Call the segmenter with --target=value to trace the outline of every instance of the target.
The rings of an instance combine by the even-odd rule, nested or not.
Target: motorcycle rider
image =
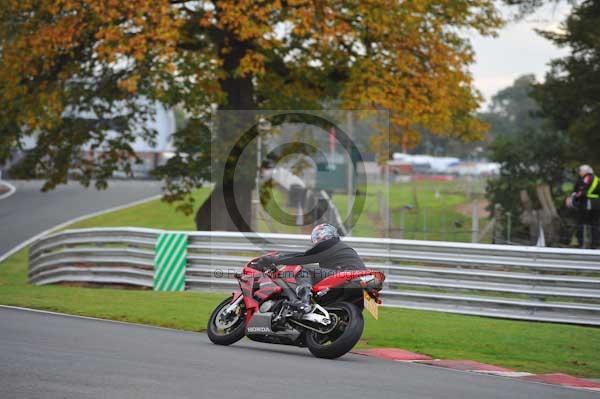
[[[365,265],[354,249],[340,240],[337,229],[329,224],[319,224],[312,229],[311,240],[314,246],[304,252],[298,253],[262,256],[257,262],[257,266],[263,270],[276,265],[302,265],[318,263],[320,267],[309,270],[304,267],[296,277],[297,286],[296,293],[297,297],[290,303],[294,308],[303,313],[309,313],[312,308],[311,303],[312,285],[326,277],[340,271],[366,269]]]

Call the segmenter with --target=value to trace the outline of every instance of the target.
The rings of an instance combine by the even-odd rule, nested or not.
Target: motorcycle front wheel
[[[245,333],[245,327],[244,323],[245,315],[245,310],[242,301],[233,314],[226,315],[225,311],[233,299],[230,297],[221,302],[212,313],[209,319],[207,329],[207,334],[212,343],[219,345],[230,345],[238,341],[244,337]]]
[[[361,312],[356,305],[346,302],[338,302],[324,308],[332,315],[333,313],[336,324],[335,328],[331,331],[324,334],[313,331],[306,332],[306,343],[308,348],[313,355],[318,358],[335,359],[347,353],[354,347],[361,337],[364,327],[364,320]]]

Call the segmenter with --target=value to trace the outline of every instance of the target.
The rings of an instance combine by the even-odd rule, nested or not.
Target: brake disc
[[[216,318],[215,323],[218,329],[222,329],[225,330],[233,326],[239,319],[238,313],[236,308],[236,312],[232,312],[230,315],[226,315],[224,312],[226,308],[225,306],[219,313]]]

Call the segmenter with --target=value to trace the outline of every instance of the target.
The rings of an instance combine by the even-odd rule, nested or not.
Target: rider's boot
[[[299,285],[296,290],[297,299],[292,302],[291,304],[295,309],[301,313],[307,314],[312,310],[311,297],[312,297],[311,286]]]

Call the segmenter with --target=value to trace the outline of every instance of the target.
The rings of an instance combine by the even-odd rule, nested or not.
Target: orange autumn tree
[[[69,170],[86,185],[93,180],[101,187],[116,168],[128,169],[134,155],[131,144],[138,137],[152,142],[155,133],[143,125],[152,115],[155,102],[181,107],[195,118],[174,137],[180,151],[159,173],[167,179],[168,199],[180,199],[208,176],[207,136],[197,133],[206,130],[204,118],[215,104],[222,109],[317,109],[336,99],[345,107],[355,109],[387,108],[391,113],[394,139],[410,144],[418,141],[418,128],[463,139],[477,139],[485,128],[474,115],[480,100],[468,69],[474,55],[466,36],[470,30],[489,36],[502,24],[492,0],[385,0],[351,1],[283,0],[198,1],[176,0],[7,0],[0,12],[0,162],[28,136],[34,137],[37,143],[20,167],[45,178],[47,189],[66,181]],[[102,150],[102,156],[91,159],[81,149]],[[198,228],[209,228],[198,217]],[[215,230],[233,226],[209,226]],[[201,212],[210,205],[210,197]]]

